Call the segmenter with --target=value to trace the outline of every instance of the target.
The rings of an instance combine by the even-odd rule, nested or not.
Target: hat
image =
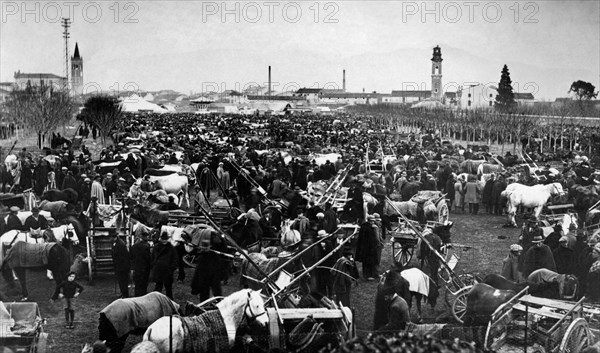
[[[524,249],[518,244],[512,244],[510,247],[510,251],[517,252],[517,251],[521,251]]]
[[[124,170],[125,171],[130,171],[130,168],[129,167],[125,167]]]
[[[169,236],[167,232],[162,232],[160,236],[160,240],[169,240]]]
[[[60,170],[68,170],[68,168],[64,166],[60,168],[62,169]]]
[[[84,179],[84,182],[90,183],[91,181],[91,179],[87,177]]]
[[[324,218],[324,214],[321,212],[320,212],[316,214],[316,217],[319,218]]]
[[[110,172],[109,171],[106,175],[107,177],[111,177],[113,174]]]
[[[568,243],[568,237],[564,236],[561,236],[559,240],[559,243],[566,242],[564,243]]]
[[[12,206],[11,208],[10,206],[10,211],[13,212],[19,212],[20,210],[21,209],[17,206]]]
[[[76,272],[72,271],[70,271],[67,275],[67,277],[71,275],[76,275]]]
[[[532,239],[532,243],[540,243],[544,241],[542,240],[544,240],[542,236],[538,235],[537,235]]]
[[[82,178],[86,178],[87,176],[88,175],[84,173],[80,175]]]
[[[324,230],[319,230],[317,234],[320,237],[326,236],[327,234],[328,233]]]
[[[367,220],[374,220],[375,219],[373,215],[367,215]]]
[[[30,210],[33,212],[40,212],[40,209],[38,207],[34,207]]]
[[[377,220],[381,220],[381,218],[379,214],[377,213],[373,213],[374,218]]]

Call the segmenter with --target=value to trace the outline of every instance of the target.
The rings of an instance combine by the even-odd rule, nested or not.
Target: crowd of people
[[[322,265],[335,270],[319,269],[315,271],[316,291],[351,306],[351,287],[360,278],[355,261],[362,263],[362,277],[369,282],[377,279],[383,271],[380,267],[382,249],[389,240],[390,218],[380,207],[363,213],[363,191],[381,197],[386,196],[405,202],[422,190],[437,190],[445,194],[450,212],[502,216],[506,205],[500,194],[514,178],[506,172],[494,173],[483,183],[476,174],[462,174],[456,166],[468,158],[476,158],[477,154],[460,146],[443,144],[434,131],[412,134],[404,140],[388,129],[387,120],[349,114],[332,117],[305,115],[274,119],[236,115],[199,115],[183,113],[175,115],[125,115],[113,138],[115,144],[105,148],[95,157],[84,144],[79,154],[72,150],[46,151],[44,155],[33,155],[24,148],[17,153],[18,163],[13,169],[3,166],[3,190],[21,191],[31,189],[38,195],[53,189],[78,191],[77,209],[86,211],[93,199],[101,204],[114,202],[124,197],[133,183],[144,175],[148,169],[156,169],[166,164],[194,166],[196,212],[203,203],[216,197],[227,198],[244,213],[239,217],[255,238],[280,236],[287,221],[303,240],[315,241],[335,231],[341,222],[355,223],[360,227],[357,241],[353,247],[346,247]],[[534,217],[524,227],[521,242],[511,246],[509,255],[503,260],[502,275],[515,282],[524,281],[531,272],[540,268],[577,276],[581,284],[579,295],[600,302],[599,288],[587,284],[600,280],[600,244],[589,243],[586,232],[565,235],[558,226],[545,240]],[[115,236],[112,254],[121,297],[140,296],[147,294],[149,283],[153,282],[155,291],[165,290],[168,297],[173,298],[172,286],[179,255],[164,232],[160,232],[155,245],[147,234],[141,232],[130,249],[123,240]],[[347,208],[340,210],[330,203],[316,204],[307,191],[311,183],[330,180],[344,170],[349,172],[343,185],[349,187]],[[221,295],[221,282],[227,281],[228,272],[222,270],[223,261],[199,261],[208,268],[197,266],[191,291],[203,300],[210,294]],[[17,224],[8,216],[4,230],[43,227],[36,217],[36,223]],[[310,157],[316,153],[336,153],[340,156],[320,164]],[[322,257],[344,239],[340,236],[318,248]],[[383,172],[369,174],[366,160],[380,160]],[[270,212],[261,214],[261,205],[270,204],[270,200],[282,200],[283,206],[272,207]],[[72,326],[73,314],[70,306],[65,306],[66,326]],[[78,295],[82,290],[74,290],[67,284],[64,290],[65,297]],[[207,279],[196,280],[198,272],[218,274]],[[129,273],[133,271],[134,293],[129,292]],[[384,159],[395,154],[396,159]],[[348,277],[337,273],[352,273]],[[293,242],[282,246],[293,247]]]

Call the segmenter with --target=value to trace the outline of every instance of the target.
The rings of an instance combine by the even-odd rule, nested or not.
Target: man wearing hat
[[[553,229],[554,229],[553,232],[548,235],[544,241],[544,244],[548,245],[552,251],[553,251],[559,248],[559,241],[563,235],[563,230],[561,225],[560,224],[556,224]]]
[[[553,250],[553,256],[556,266],[557,270],[556,272],[560,274],[569,274],[576,275],[576,270],[577,260],[574,252],[569,245],[569,239],[567,236],[563,236],[558,240],[559,246],[557,249]]]
[[[151,275],[151,280],[156,283],[154,291],[162,292],[163,287],[165,286],[167,298],[173,299],[172,285],[174,279],[173,272],[177,269],[178,261],[176,250],[169,241],[169,235],[164,230],[160,236],[159,241],[154,248]]]
[[[61,188],[63,184],[64,179],[68,170],[69,169],[65,166],[62,167],[56,171],[55,175],[55,179],[57,188]]]
[[[539,269],[544,268],[556,272],[556,265],[551,251],[549,247],[543,243],[543,238],[541,235],[537,235],[531,240],[532,246],[526,251],[523,262],[523,276],[526,278],[533,272]]]
[[[367,215],[367,221],[362,223],[359,232],[356,247],[356,261],[362,262],[363,266],[363,276],[369,281],[371,281],[378,277],[377,267],[378,261],[378,242],[377,235],[372,224],[375,218],[371,215]]]
[[[32,214],[25,220],[24,228],[28,230],[32,235],[36,234],[41,236],[41,232],[49,227],[47,219],[42,215],[40,215],[40,210],[37,206],[31,209]]]
[[[136,231],[136,238],[139,238],[131,248],[130,255],[131,268],[133,271],[133,280],[135,288],[134,296],[138,297],[147,294],[147,290],[150,272],[152,264],[151,246],[149,242],[149,235],[143,227],[139,227]]]
[[[129,298],[129,291],[128,287],[129,283],[130,266],[130,262],[129,253],[127,246],[123,240],[118,235],[116,232],[112,245],[112,256],[116,278],[118,283],[121,294],[120,298]]]
[[[518,260],[522,253],[523,248],[518,244],[512,244],[510,247],[510,252],[507,257],[503,259],[503,267],[501,273],[503,277],[514,282],[522,282],[523,278],[521,272],[519,271]]]
[[[594,262],[592,262],[586,277],[585,290],[585,295],[588,300],[594,303],[600,303],[600,242],[594,245],[590,254],[590,260]]]
[[[7,232],[11,230],[27,231],[29,229],[26,229],[18,216],[18,211],[19,213],[20,209],[18,206],[13,206],[11,207],[10,208],[10,213],[5,217],[5,221],[6,225],[4,232]]]

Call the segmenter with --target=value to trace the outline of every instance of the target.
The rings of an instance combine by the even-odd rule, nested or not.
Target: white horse
[[[565,193],[561,184],[559,183],[553,183],[545,185],[540,185],[528,186],[518,183],[514,183],[507,186],[506,190],[501,193],[501,196],[507,198],[508,219],[508,223],[516,227],[515,216],[518,206],[521,206],[534,209],[534,214],[536,218],[539,218],[542,208],[552,196],[560,195],[564,195]]]
[[[259,291],[244,289],[230,295],[216,304],[220,318],[223,322],[217,327],[206,327],[203,323],[209,320],[214,323],[215,311],[210,311],[195,317],[182,318],[177,316],[164,316],[150,325],[144,334],[143,341],[150,341],[156,344],[162,352],[186,352],[186,346],[192,345],[196,352],[207,352],[207,347],[196,345],[196,341],[203,341],[208,344],[208,338],[216,343],[221,343],[227,347],[212,347],[226,352],[234,346],[237,329],[245,319],[249,322],[257,321],[264,328],[268,323],[268,317],[264,307],[264,302]],[[188,324],[184,330],[183,320],[195,321],[192,326],[204,326],[201,333],[194,337],[186,335]]]
[[[184,175],[168,175],[159,177],[155,176],[150,176],[150,182],[154,184],[155,189],[161,189],[165,191],[169,194],[173,194],[178,195],[181,193],[183,194],[179,201],[178,206],[182,206],[184,199],[188,209],[190,206],[189,196],[188,192],[189,188],[188,177]]]
[[[547,226],[540,227],[543,232],[545,238],[554,231],[554,224],[559,224],[561,227],[564,235],[568,235],[571,229],[578,230],[578,220],[576,214],[570,214],[566,213],[568,214],[563,214],[560,218],[555,220],[551,225]]]

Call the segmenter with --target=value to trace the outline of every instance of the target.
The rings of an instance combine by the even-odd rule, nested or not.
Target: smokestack
[[[271,66],[269,66],[268,69],[268,91],[267,93],[269,97],[271,94]]]
[[[346,75],[345,68],[343,71],[343,92],[346,92],[346,77],[345,73]]]

